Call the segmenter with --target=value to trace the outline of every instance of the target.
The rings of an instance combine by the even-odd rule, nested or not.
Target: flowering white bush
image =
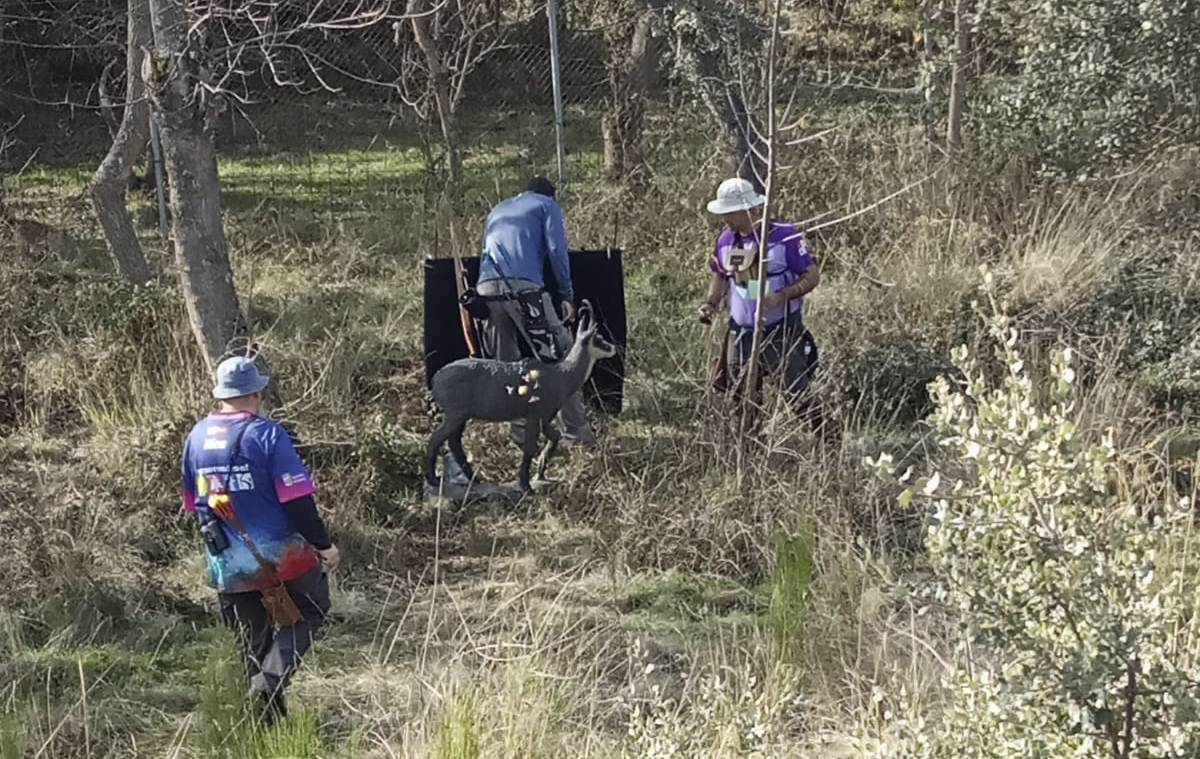
[[[1016,349],[1017,337],[1002,314],[991,318],[991,331],[1006,370],[998,387],[989,386],[965,348],[955,350],[954,362],[968,380],[960,389],[941,379],[931,385],[937,409],[933,418],[947,459],[941,469],[913,482],[900,499],[926,499],[930,506],[926,548],[938,578],[934,594],[960,622],[958,644],[945,685],[948,691],[945,710],[898,726],[903,745],[878,751],[885,756],[968,759],[1026,759],[1030,757],[1112,757],[1121,759],[1200,756],[1200,633],[1198,572],[1191,545],[1192,509],[1188,499],[1172,497],[1160,503],[1139,502],[1139,495],[1123,486],[1111,432],[1094,440],[1072,424],[1078,394],[1070,349],[1053,353],[1048,381],[1035,383]],[[889,475],[895,471],[886,455],[873,464]]]

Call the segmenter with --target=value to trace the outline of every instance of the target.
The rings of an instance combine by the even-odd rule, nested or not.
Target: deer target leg
[[[523,443],[523,453],[518,478],[519,487],[526,492],[532,490],[530,482],[530,473],[532,462],[538,452],[538,446],[540,426],[540,419],[536,417],[529,417],[526,421],[525,437]]]
[[[474,472],[468,461],[462,442],[462,438],[467,422],[464,421],[453,429],[448,439],[448,442],[450,450],[457,460],[459,466],[466,477],[470,480],[474,480]]]
[[[438,455],[442,445],[450,436],[454,430],[461,422],[451,417],[446,417],[441,424],[431,435],[427,450],[425,475],[426,483],[433,488],[439,485],[436,468]]]
[[[545,420],[542,424],[542,428],[547,438],[547,443],[543,448],[538,458],[537,478],[543,481],[545,474],[545,470],[549,459],[552,457],[558,446],[562,437],[561,433],[552,420]]]

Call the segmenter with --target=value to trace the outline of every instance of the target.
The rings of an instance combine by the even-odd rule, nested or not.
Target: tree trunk
[[[934,142],[935,138],[934,116],[935,76],[933,56],[932,21],[932,0],[925,0],[922,13],[923,53],[921,60],[921,80],[924,98],[923,119],[926,135],[926,139],[930,142]]]
[[[126,195],[133,169],[141,155],[148,137],[150,108],[147,98],[147,89],[143,76],[143,61],[152,41],[152,34],[148,0],[129,0],[127,28],[127,83],[123,116],[108,153],[92,178],[91,191],[95,212],[104,232],[110,255],[120,276],[128,283],[140,285],[150,281],[151,273],[136,234],[126,201]]]
[[[5,156],[12,144],[9,138],[9,133],[15,129],[16,123],[0,131],[0,220],[7,217],[5,178]]]
[[[737,90],[728,84],[722,73],[715,53],[696,53],[687,42],[680,40],[680,49],[676,52],[690,59],[692,64],[689,76],[702,101],[724,129],[732,161],[732,171],[735,176],[750,181],[758,192],[762,193],[767,172],[767,147],[760,121],[751,113]]]
[[[108,88],[108,84],[111,77],[110,72],[120,59],[113,58],[103,69],[97,81],[97,89],[101,115],[110,134],[110,139],[115,140],[119,129],[119,123],[113,113],[114,109],[111,94]],[[132,46],[133,22],[133,16],[136,11],[131,6],[127,11],[127,59],[133,55]],[[127,70],[127,80],[130,74]]]
[[[619,54],[620,41],[610,42],[610,58],[609,65],[612,99],[602,121],[606,178],[613,182],[643,178],[644,161],[641,148],[646,97],[656,68],[656,53],[651,37],[651,14],[645,13],[636,21],[628,56]]]
[[[969,0],[956,0],[955,9],[955,42],[950,87],[947,126],[947,146],[952,151],[961,148],[963,110],[965,102],[965,89],[968,76],[967,65],[969,50]]]
[[[769,172],[767,156],[769,152],[768,142],[764,138],[761,123],[749,110],[739,94],[727,87],[724,94],[726,102],[722,111],[721,118],[732,146],[734,172],[738,177],[750,181],[758,193],[764,191],[766,178]]]
[[[455,104],[452,97],[450,80],[441,57],[441,52],[430,30],[429,9],[425,0],[410,0],[408,7],[415,39],[425,59],[430,75],[436,109],[439,120],[448,166],[448,188],[452,200],[456,205],[461,202],[463,195],[463,166],[455,115]]]
[[[736,78],[727,76],[722,71],[720,52],[704,49],[704,44],[693,31],[680,32],[677,28],[673,42],[676,73],[684,78],[724,131],[732,160],[733,175],[751,182],[758,192],[762,192],[766,169],[767,150],[760,121],[750,112],[737,89]],[[756,49],[755,40],[743,40],[742,49]]]
[[[643,104],[639,98],[630,95],[626,88],[615,88],[614,100],[602,118],[602,131],[604,147],[605,176],[608,181],[615,182],[638,179],[642,175],[643,160],[641,142],[644,112]]]
[[[626,166],[623,141],[620,124],[622,117],[620,113],[620,104],[617,102],[609,105],[601,119],[604,167],[606,180],[612,182],[619,182],[626,175]]]
[[[177,264],[180,268],[185,301],[194,332],[212,371],[235,339],[244,337],[248,332],[235,289],[222,222],[215,148],[203,127],[203,113],[196,94],[198,80],[195,61],[188,56],[187,20],[178,0],[150,0],[155,44],[150,63],[153,100],[159,123],[165,168],[171,180],[170,204]]]

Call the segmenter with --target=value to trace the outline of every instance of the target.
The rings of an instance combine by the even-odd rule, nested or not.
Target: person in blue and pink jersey
[[[236,356],[220,362],[213,394],[219,406],[194,427],[185,441],[182,459],[182,506],[197,518],[205,549],[208,584],[216,590],[223,622],[236,632],[246,664],[251,694],[262,704],[264,722],[286,715],[282,690],[317,636],[331,605],[326,569],[336,568],[340,557],[315,506],[313,482],[284,427],[258,415],[269,378],[259,373],[252,358]],[[263,604],[261,591],[282,582],[302,615],[300,623],[276,629]],[[232,526],[221,514],[233,513]]]
[[[762,306],[763,333],[760,357],[759,379],[782,371],[783,387],[792,406],[819,429],[823,421],[819,406],[804,394],[816,367],[816,346],[803,321],[803,299],[819,284],[819,268],[805,244],[804,236],[792,225],[777,220],[764,221],[762,211],[766,200],[747,179],[734,178],[723,181],[707,208],[710,213],[721,216],[726,226],[717,238],[709,264],[711,276],[708,294],[698,309],[701,321],[709,324],[728,295],[730,336],[726,358],[737,398],[742,396],[752,341],[758,292],[759,230],[766,229],[766,286]]]

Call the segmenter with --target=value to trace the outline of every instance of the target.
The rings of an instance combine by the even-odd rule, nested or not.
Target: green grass
[[[475,702],[471,694],[450,697],[448,708],[443,709],[438,719],[434,742],[433,759],[476,759],[480,756],[479,741],[475,725]]]
[[[38,166],[32,167],[23,173],[14,181],[10,180],[12,186],[19,191],[22,203],[36,203],[40,201],[59,200],[83,193],[88,186],[96,167],[89,162],[69,167],[50,168]]]
[[[268,728],[260,725],[253,700],[249,699],[242,665],[230,653],[234,642],[231,635],[223,635],[216,638],[207,653],[199,706],[200,720],[198,742],[210,756],[232,759],[269,759],[275,757],[294,757],[298,759],[315,759],[319,754],[321,739],[314,716],[302,707],[286,719]]]
[[[146,746],[235,759],[276,759],[280,757],[358,756],[356,747],[363,740],[362,729],[328,735],[317,712],[299,703],[287,720],[268,730],[257,724],[241,663],[235,655],[234,641],[228,630],[209,624],[200,626],[177,625],[160,631],[149,628],[126,632],[113,643],[72,646],[53,643],[37,648],[19,648],[8,657],[7,671],[14,675],[5,695],[11,717],[0,723],[0,752],[0,756],[21,756],[23,752],[57,744],[65,724],[72,730],[80,727],[84,691],[88,707],[86,723],[118,742],[134,737]],[[336,652],[323,651],[324,656],[312,656],[313,667],[326,666],[337,658]],[[186,732],[179,731],[178,717],[186,717],[194,722]],[[54,701],[47,705],[46,694],[53,694]]]
[[[677,571],[669,571],[663,574],[637,577],[630,580],[619,603],[620,610],[631,618],[625,623],[646,629],[680,627],[700,629],[704,625],[725,622],[744,622],[760,611],[760,601],[754,590],[726,577],[693,575]]]
[[[22,751],[19,720],[17,714],[5,714],[0,717],[0,759],[21,759]]]
[[[451,243],[470,255],[477,245],[478,230],[490,205],[522,188],[532,174],[555,175],[553,145],[547,151],[545,119],[535,113],[517,112],[502,118],[465,114],[463,140],[467,225],[459,224],[458,241],[445,237],[450,222],[444,202],[444,184],[427,164],[425,150],[409,126],[382,123],[376,111],[351,108],[350,127],[341,124],[330,132],[332,140],[298,131],[297,125],[317,118],[301,104],[255,113],[254,128],[262,138],[253,150],[231,148],[219,156],[223,209],[230,223],[229,240],[233,257],[242,247],[259,248],[264,238],[316,243],[347,234],[361,237],[376,255],[448,255]],[[68,232],[75,239],[95,238],[100,232],[92,216],[88,186],[102,152],[85,158],[35,166],[6,182],[20,204],[23,216]],[[595,121],[574,117],[568,136],[570,182],[589,183],[599,175],[602,162]],[[131,206],[145,246],[157,247],[157,204],[152,194],[131,193]],[[221,134],[237,134],[235,122],[224,123]],[[409,234],[397,235],[396,229],[409,229]]]
[[[794,533],[781,531],[776,534],[774,568],[769,615],[776,655],[782,659],[795,662],[799,645],[805,634],[806,600],[812,581],[813,545],[813,532],[811,526],[802,523]]]

